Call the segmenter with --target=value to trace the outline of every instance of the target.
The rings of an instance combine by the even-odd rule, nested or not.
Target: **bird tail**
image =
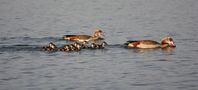
[[[126,41],[128,42],[124,43],[124,45],[128,45],[129,43],[138,42],[136,41]]]

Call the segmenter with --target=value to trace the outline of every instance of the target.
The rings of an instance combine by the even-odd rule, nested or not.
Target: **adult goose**
[[[103,40],[102,35],[103,37],[103,31],[99,29],[96,29],[94,33],[92,34],[94,35],[64,35],[63,38],[65,40],[75,41],[82,42],[95,41],[99,40]]]
[[[157,42],[158,41],[148,40],[143,40],[131,41],[127,41],[127,43],[124,43],[128,46],[126,47],[133,48],[161,48],[172,47],[176,47],[176,45],[174,43],[173,39],[170,37],[165,37],[161,39],[161,43]]]

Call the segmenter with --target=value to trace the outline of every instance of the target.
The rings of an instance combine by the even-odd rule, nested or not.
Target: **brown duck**
[[[92,36],[90,35],[64,35],[63,38],[65,40],[76,41],[83,42],[87,41],[85,42],[91,41],[95,41],[104,39],[102,38],[103,34],[103,31],[99,29],[97,29]]]
[[[161,43],[155,42],[157,41],[149,40],[145,40],[131,41],[127,41],[127,43],[126,43],[129,48],[161,48],[172,47],[176,47],[176,45],[174,43],[173,39],[170,37],[165,37],[161,39]]]

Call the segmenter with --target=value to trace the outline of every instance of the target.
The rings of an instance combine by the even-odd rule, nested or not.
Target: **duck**
[[[47,51],[54,51],[58,49],[56,45],[52,42],[51,41],[48,45],[43,47],[42,50]]]
[[[149,48],[147,49],[151,48],[149,49],[157,48],[161,48],[172,47],[176,47],[176,45],[174,43],[173,38],[169,37],[171,36],[167,36],[161,39],[161,43],[157,42],[158,41],[148,40],[144,40],[130,41],[126,41],[128,42],[124,44],[127,45],[128,48]]]
[[[103,31],[100,29],[96,29],[94,33],[92,34],[94,35],[64,35],[63,38],[64,40],[75,41],[83,42],[86,41],[86,42],[91,41],[103,40],[105,38],[102,38],[103,34]]]

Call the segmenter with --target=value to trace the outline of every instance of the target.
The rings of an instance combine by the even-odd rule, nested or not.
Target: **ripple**
[[[17,76],[19,77],[13,77],[1,78],[0,80],[7,81],[16,80],[14,79],[19,79],[21,77]]]
[[[29,71],[28,72],[33,70],[37,70],[46,68],[48,66],[44,65],[41,65],[39,66],[30,67],[26,68],[20,69],[21,71],[25,72]]]
[[[0,51],[3,51],[1,52],[5,51],[9,51],[13,52],[18,51],[39,51],[40,49],[40,47],[35,45],[24,45],[20,44],[22,45],[19,44],[17,45],[4,45],[0,46]]]
[[[78,88],[76,87],[68,87],[63,90],[73,90]]]
[[[144,86],[157,85],[158,83],[158,85],[162,84],[162,82],[158,82],[150,83],[141,83],[137,82],[139,83],[130,84],[130,85],[135,86]]]
[[[25,37],[0,37],[0,40],[3,41],[10,41],[8,40],[14,41],[12,40],[18,41],[22,40],[27,41],[37,42],[38,41],[58,41],[62,40],[62,37],[47,37],[39,38]]]
[[[21,56],[15,56],[10,59],[20,59],[24,57]]]
[[[26,74],[33,74],[35,72],[28,71],[24,71],[21,73]]]
[[[157,59],[159,60],[155,60],[158,61],[171,61],[167,59]]]

